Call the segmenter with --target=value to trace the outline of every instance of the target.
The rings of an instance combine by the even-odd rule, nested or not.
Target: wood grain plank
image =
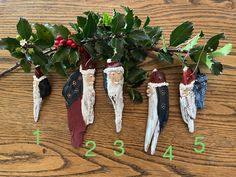
[[[49,76],[52,87],[52,95],[44,101],[39,124],[34,124],[32,113],[32,73],[25,73],[20,69],[0,79],[0,176],[92,176],[96,177],[107,176],[160,176],[164,177],[189,176],[211,177],[226,176],[236,176],[236,103],[235,99],[236,93],[236,49],[234,48],[231,56],[219,59],[225,66],[224,74],[220,76],[213,76],[206,69],[202,71],[208,73],[209,81],[205,110],[198,112],[196,123],[196,131],[193,135],[188,133],[187,128],[180,115],[179,104],[178,85],[181,78],[180,64],[177,62],[171,66],[148,59],[142,66],[149,72],[155,67],[163,70],[166,74],[169,83],[170,101],[170,115],[169,120],[159,139],[157,153],[154,157],[144,153],[143,148],[147,115],[147,98],[145,94],[147,81],[139,88],[145,100],[142,104],[133,105],[125,94],[125,106],[123,120],[123,131],[119,134],[115,134],[114,115],[112,106],[108,104],[106,95],[103,90],[102,79],[102,67],[98,69],[96,75],[96,98],[95,123],[88,127],[85,139],[95,141],[98,147],[92,152],[98,155],[94,157],[86,157],[85,153],[89,148],[84,146],[79,149],[74,149],[70,144],[65,105],[61,92],[62,87],[66,79],[52,72]],[[236,19],[235,0],[158,0],[154,1],[136,0],[123,0],[119,1],[111,0],[84,0],[72,2],[68,0],[58,1],[0,0],[0,37],[16,36],[15,24],[20,16],[24,16],[32,22],[42,22],[67,24],[76,20],[76,16],[87,10],[104,11],[110,12],[114,8],[121,10],[120,4],[130,6],[143,20],[148,14],[151,18],[151,24],[163,26],[167,38],[174,27],[185,20],[194,21],[196,33],[201,29],[207,34],[207,38],[219,32],[225,32],[227,37],[220,45],[231,42],[236,46]],[[17,61],[5,51],[0,51],[0,71],[9,67]],[[194,138],[199,135],[205,136],[206,151],[199,155],[193,151],[194,145]],[[125,154],[117,158],[112,152],[118,149],[112,145],[116,139],[123,139],[125,146]],[[161,157],[169,145],[173,146],[174,159],[171,161]],[[41,144],[36,146],[34,131],[40,127],[41,135]]]

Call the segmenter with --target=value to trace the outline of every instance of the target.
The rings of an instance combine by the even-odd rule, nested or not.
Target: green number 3
[[[200,149],[194,148],[194,151],[197,153],[201,153],[205,151],[205,144],[204,143],[199,141],[200,140],[204,139],[204,136],[196,136],[195,139],[194,145],[196,146],[200,146],[203,148]]]
[[[117,148],[121,150],[121,152],[117,153],[117,151],[113,151],[115,156],[120,156],[124,154],[125,153],[125,149],[123,148],[124,144],[122,140],[116,140],[114,143],[115,147],[117,143],[120,143],[121,145],[117,147]]]
[[[93,141],[87,141],[86,144],[86,148],[89,144],[93,144],[93,146],[88,150],[86,152],[85,156],[94,157],[97,155],[95,154],[90,154],[90,152],[94,150],[96,147],[96,143]]]

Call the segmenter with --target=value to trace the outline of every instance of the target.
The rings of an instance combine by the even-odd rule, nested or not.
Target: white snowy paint
[[[195,103],[195,96],[193,91],[194,85],[195,80],[190,83],[191,84],[185,85],[182,83],[181,82],[179,86],[180,96],[180,105],[182,117],[184,121],[188,126],[189,132],[192,133],[194,132],[194,120],[196,119],[196,115],[197,109]]]
[[[118,66],[120,67],[113,67],[104,69],[104,73],[108,74],[107,75],[107,89],[108,95],[113,105],[114,110],[115,112],[115,116],[116,132],[118,133],[121,131],[122,127],[122,115],[124,106],[123,99],[123,88],[124,80],[123,76],[124,70],[122,66]],[[122,77],[119,82],[117,82],[113,83],[109,78],[109,74],[112,72],[122,73]]]
[[[40,110],[42,102],[42,98],[40,96],[39,84],[40,82],[41,81],[46,78],[48,77],[44,76],[41,76],[43,77],[37,78],[34,74],[33,79],[33,94],[34,110],[34,121],[37,122],[38,122]]]
[[[91,124],[94,122],[94,112],[95,96],[94,83],[90,84],[92,83],[89,84],[87,80],[88,77],[94,77],[95,69],[92,69],[82,70],[82,67],[80,67],[80,71],[82,75],[83,79],[83,92],[81,102],[81,108],[84,121],[86,125]]]

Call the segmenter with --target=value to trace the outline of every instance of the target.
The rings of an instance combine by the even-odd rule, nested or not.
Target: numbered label
[[[198,146],[198,148],[194,148],[194,151],[197,153],[201,153],[205,152],[205,145],[201,140],[205,139],[204,138],[204,136],[196,136],[195,138],[194,145],[197,146]]]
[[[172,147],[172,145],[168,147],[168,148],[165,152],[162,157],[165,158],[169,158],[169,159],[171,162],[174,157]]]
[[[114,142],[114,146],[116,146],[118,144],[120,145],[117,147],[120,151],[121,152],[113,151],[115,156],[122,156],[125,152],[124,146],[124,142],[121,140],[117,140]]]
[[[85,156],[91,157],[95,157],[97,155],[93,153],[92,155],[91,152],[96,148],[96,144],[95,141],[87,141],[86,143],[86,147],[90,145],[88,144],[92,144],[92,147],[87,151],[86,152]]]
[[[36,144],[39,145],[40,143],[40,131],[38,127],[37,130],[32,134],[36,135]]]

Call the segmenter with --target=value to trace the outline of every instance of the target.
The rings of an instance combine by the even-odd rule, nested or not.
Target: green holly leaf
[[[67,77],[67,74],[66,67],[63,63],[59,62],[55,63],[54,64],[54,68],[56,71],[58,73],[62,76]]]
[[[81,16],[77,16],[77,24],[80,29],[83,29],[87,21],[87,19],[86,18]]]
[[[69,30],[67,30],[69,29],[62,25],[53,25],[53,27],[56,33],[60,34],[61,35],[63,39],[68,39],[68,36],[71,34]]]
[[[122,29],[125,25],[124,15],[117,12],[116,12],[114,16],[113,17],[111,25],[111,29],[112,33],[117,34],[115,33],[121,32]]]
[[[69,24],[75,31],[79,32],[80,30],[78,24],[74,23],[69,23]]]
[[[55,52],[52,58],[52,62],[55,63],[60,62],[60,64],[63,60],[67,60],[68,58],[70,49],[65,47],[60,47],[56,52],[56,54]]]
[[[84,27],[83,30],[84,37],[90,37],[96,32],[97,28],[97,24],[94,19],[91,13],[90,15],[89,13],[88,18]]]
[[[69,60],[70,64],[75,65],[76,67],[76,65],[79,60],[79,56],[77,51],[78,50],[70,49],[69,56]]]
[[[183,43],[191,37],[193,29],[193,23],[188,21],[185,22],[177,27],[173,30],[170,36],[170,46],[178,46],[178,45]]]
[[[134,19],[134,27],[135,29],[139,29],[139,28],[141,25],[141,21],[138,16],[135,16]]]
[[[199,33],[188,42],[186,46],[181,49],[181,51],[188,51],[198,44],[199,39],[203,37],[204,35],[202,31]]]
[[[130,39],[131,37],[134,41],[141,42],[146,40],[150,40],[149,36],[143,31],[141,30],[135,30],[131,32],[127,35]]]
[[[222,39],[226,38],[224,37],[224,33],[219,33],[221,34],[218,34],[210,38],[207,42],[206,47],[205,45],[205,50],[208,52],[212,52],[216,50],[219,44],[219,40]]]
[[[231,51],[232,49],[232,44],[228,43],[230,44],[227,44],[223,47],[219,49],[214,51],[215,52],[210,53],[211,57],[220,57],[228,55]]]
[[[218,75],[222,74],[223,72],[223,65],[221,63],[214,60],[211,62],[213,62],[212,65],[211,70],[213,74]]]
[[[112,22],[112,17],[107,13],[103,13],[102,19],[102,23],[106,26],[110,26]]]
[[[147,52],[145,50],[137,48],[138,49],[131,50],[130,53],[132,57],[135,61],[142,62],[146,59],[147,55]]]
[[[31,59],[32,60],[34,65],[38,65],[43,66],[47,64],[49,60],[49,57],[42,52],[43,51],[36,47],[32,48],[34,49],[34,51],[31,55],[30,53]]]
[[[27,20],[21,17],[19,21],[18,22],[17,26],[17,30],[20,36],[24,39],[28,40],[30,37],[32,33],[32,29],[31,26]]]
[[[162,49],[161,51],[160,49],[159,56],[160,60],[162,60],[166,61],[171,64],[172,64],[174,59],[173,58],[171,54],[172,53],[166,52]]]
[[[141,103],[143,100],[141,93],[135,89],[132,88],[128,90],[128,94],[133,102],[136,103]]]
[[[161,36],[162,42],[162,49],[166,54],[167,52],[167,47],[165,37],[164,35]]]
[[[129,32],[132,28],[134,23],[134,17],[133,10],[129,9],[131,8],[125,7],[124,6],[125,13],[126,11],[125,18],[125,27],[124,25],[125,32]]]
[[[148,16],[147,16],[144,24],[143,27],[144,28],[149,25],[150,21],[150,17]]]
[[[24,71],[24,72],[28,72],[27,73],[31,72],[31,65],[27,59],[26,58],[22,58],[24,59],[21,59],[20,64],[22,68]]]
[[[146,34],[147,34],[152,41],[152,45],[154,45],[158,42],[162,35],[162,29],[159,27],[154,27],[146,26],[144,29]]]
[[[120,38],[112,38],[110,42],[109,41],[109,45],[113,48],[114,54],[113,52],[112,60],[119,60],[123,57],[124,53],[124,47],[125,43],[124,39]]]
[[[75,43],[80,44],[82,39],[83,39],[83,35],[81,33],[78,33],[70,35],[70,38],[74,40],[74,42],[77,42]]]
[[[14,52],[16,48],[20,47],[20,42],[14,38],[11,38],[7,37],[9,38],[4,38],[0,39],[0,49],[4,50],[8,50],[10,52]]]
[[[52,33],[48,28],[41,24],[36,23],[34,27],[35,27],[36,31],[36,34],[38,39],[39,40],[35,41],[35,45],[41,48],[42,49],[44,49],[52,47],[54,43],[54,37]]]
[[[145,71],[141,68],[134,68],[130,70],[128,74],[127,81],[131,86],[131,87],[135,88],[141,85],[146,79],[146,71]]]

